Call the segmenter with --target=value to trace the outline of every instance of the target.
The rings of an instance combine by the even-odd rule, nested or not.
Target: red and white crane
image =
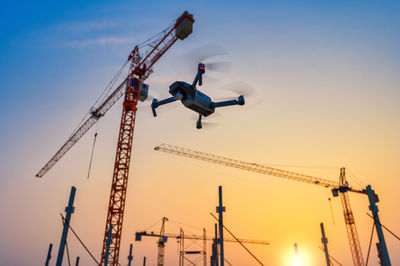
[[[118,265],[119,252],[127,188],[132,145],[133,139],[135,121],[138,101],[143,101],[147,98],[148,90],[148,86],[144,82],[153,71],[153,66],[160,58],[178,39],[183,40],[192,33],[192,26],[194,22],[193,16],[185,11],[174,23],[152,38],[140,45],[136,45],[128,57],[125,64],[130,63],[129,74],[119,86],[108,94],[104,96],[101,101],[92,108],[88,118],[80,124],[70,137],[36,175],[37,177],[41,177],[48,172],[101,117],[124,95],[123,107],[113,174],[109,204],[104,236],[102,255],[102,265],[104,262],[107,237],[110,223],[112,226],[112,242],[109,249],[108,265]],[[116,83],[116,79],[111,82]],[[143,52],[141,48],[145,49]]]

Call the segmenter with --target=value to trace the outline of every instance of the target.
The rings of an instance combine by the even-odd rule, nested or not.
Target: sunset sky
[[[126,265],[130,242],[133,243],[133,265],[142,265],[143,256],[147,257],[147,265],[156,265],[156,238],[144,238],[142,242],[134,242],[134,233],[145,229],[159,232],[162,217],[169,217],[166,228],[167,233],[178,233],[181,226],[187,233],[201,234],[203,226],[212,236],[215,220],[210,216],[218,202],[218,186],[223,185],[225,225],[240,238],[269,241],[269,246],[247,245],[265,265],[293,265],[294,243],[298,244],[300,257],[306,265],[324,265],[319,223],[324,222],[330,254],[344,265],[353,265],[340,200],[332,197],[330,189],[179,157],[154,151],[153,146],[166,143],[338,181],[340,167],[346,167],[348,182],[358,189],[370,184],[378,195],[381,222],[400,235],[399,209],[400,107],[400,2],[390,1],[206,1],[16,1],[3,3],[0,13],[0,213],[0,266],[44,265],[49,243],[54,243],[51,263],[55,264],[62,228],[60,213],[64,213],[71,187],[76,186],[75,210],[70,223],[96,257],[100,259],[122,105],[120,100],[41,180],[34,175],[64,143],[126,59],[134,46],[164,29],[187,9],[196,19],[192,35],[183,41],[178,41],[155,65],[154,72],[147,81],[152,94],[160,98],[168,97],[168,86],[176,80],[192,82],[196,69],[192,51],[205,46],[221,47],[228,52],[216,59],[233,62],[229,73],[206,72],[201,90],[217,100],[238,97],[233,91],[219,89],[233,82],[246,82],[257,92],[246,100],[246,105],[222,109],[204,120],[215,123],[200,130],[195,129],[195,114],[178,102],[158,108],[158,117],[153,119],[149,102],[141,103],[137,114],[120,258],[120,264]],[[372,225],[366,195],[349,193],[365,261]],[[259,265],[239,244],[231,243],[225,247],[225,258],[234,265]],[[71,257],[81,256],[81,265],[93,265],[93,261],[71,233],[68,240]],[[392,265],[400,265],[400,242],[384,230]],[[166,243],[166,265],[177,265],[179,247],[173,238]],[[94,133],[98,133],[90,179],[86,179]],[[368,265],[379,265],[374,237]]]

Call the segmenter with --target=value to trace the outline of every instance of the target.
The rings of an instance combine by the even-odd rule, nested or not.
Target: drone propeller
[[[207,73],[206,78],[207,82],[213,82],[218,81],[218,78],[213,77],[208,74],[209,71],[214,72],[225,73],[230,71],[232,66],[231,62],[226,60],[220,61],[215,61],[214,57],[218,57],[228,55],[228,53],[225,49],[218,45],[214,44],[210,44],[198,47],[187,52],[178,57],[182,62],[175,65],[179,67],[178,72],[183,73],[189,75],[188,69],[192,74],[193,67],[197,66],[197,64],[202,63],[205,65],[205,69]]]
[[[203,128],[209,128],[209,129],[218,127],[220,124],[221,123],[206,121],[202,121],[202,124]]]
[[[221,90],[225,90],[233,92],[238,96],[244,96],[246,103],[244,109],[250,109],[256,106],[262,102],[262,101],[263,100],[258,97],[256,97],[257,92],[254,87],[250,84],[242,81],[236,81],[228,83],[220,88]]]
[[[228,53],[225,49],[220,46],[216,44],[209,44],[207,45],[201,46],[194,49],[188,52],[183,55],[184,57],[194,61],[196,63],[200,62],[205,61],[209,58],[223,55],[227,55]]]
[[[248,83],[241,81],[234,81],[226,84],[219,88],[222,90],[225,90],[233,92],[238,96],[243,95],[241,96],[247,97],[251,97],[255,95],[256,93],[256,91],[253,86]]]
[[[217,72],[228,72],[230,71],[232,66],[232,62],[228,61],[220,61],[218,62],[204,63],[207,70],[209,70]]]

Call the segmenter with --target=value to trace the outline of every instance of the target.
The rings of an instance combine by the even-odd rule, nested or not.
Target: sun
[[[299,256],[294,256],[291,261],[291,265],[294,266],[305,266],[308,264],[306,264],[304,259]]]
[[[297,255],[295,252],[290,252],[286,253],[284,266],[285,265],[288,266],[309,266],[313,264],[311,263],[308,255],[310,255],[304,250],[303,249],[301,253],[300,251]]]

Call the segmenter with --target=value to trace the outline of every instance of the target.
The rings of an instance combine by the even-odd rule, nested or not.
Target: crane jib
[[[160,145],[155,147],[155,150],[174,154],[191,158],[201,160],[218,164],[222,164],[227,166],[241,169],[284,178],[318,185],[330,188],[337,188],[340,186],[337,182],[329,180],[284,170],[279,169],[260,164],[246,162],[225,157],[192,150],[186,148],[182,148],[177,146],[165,144]]]
[[[64,144],[36,175],[36,177],[41,177],[45,174],[69,151],[79,140],[98,120],[102,116],[123,96],[125,89],[126,78],[111,94],[96,110],[96,113],[102,114],[100,115],[92,114],[86,121],[79,126],[77,130],[75,130]]]
[[[177,39],[185,39],[192,31],[194,20],[192,15],[185,11],[176,21],[174,25],[169,27],[164,31],[164,35],[158,41],[156,45],[146,52],[142,60],[134,64],[134,73],[141,69],[141,67],[145,66],[144,71],[140,76],[140,81],[147,79],[152,72],[152,67],[165,52],[175,43]],[[36,175],[36,177],[41,177],[47,173],[75,144],[97,121],[102,116],[124,95],[127,78],[95,109],[95,113],[91,116],[72,133],[70,138],[66,141],[56,153],[41,169]],[[132,52],[128,59],[134,59],[131,55],[139,54]],[[172,33],[175,29],[175,34]]]

